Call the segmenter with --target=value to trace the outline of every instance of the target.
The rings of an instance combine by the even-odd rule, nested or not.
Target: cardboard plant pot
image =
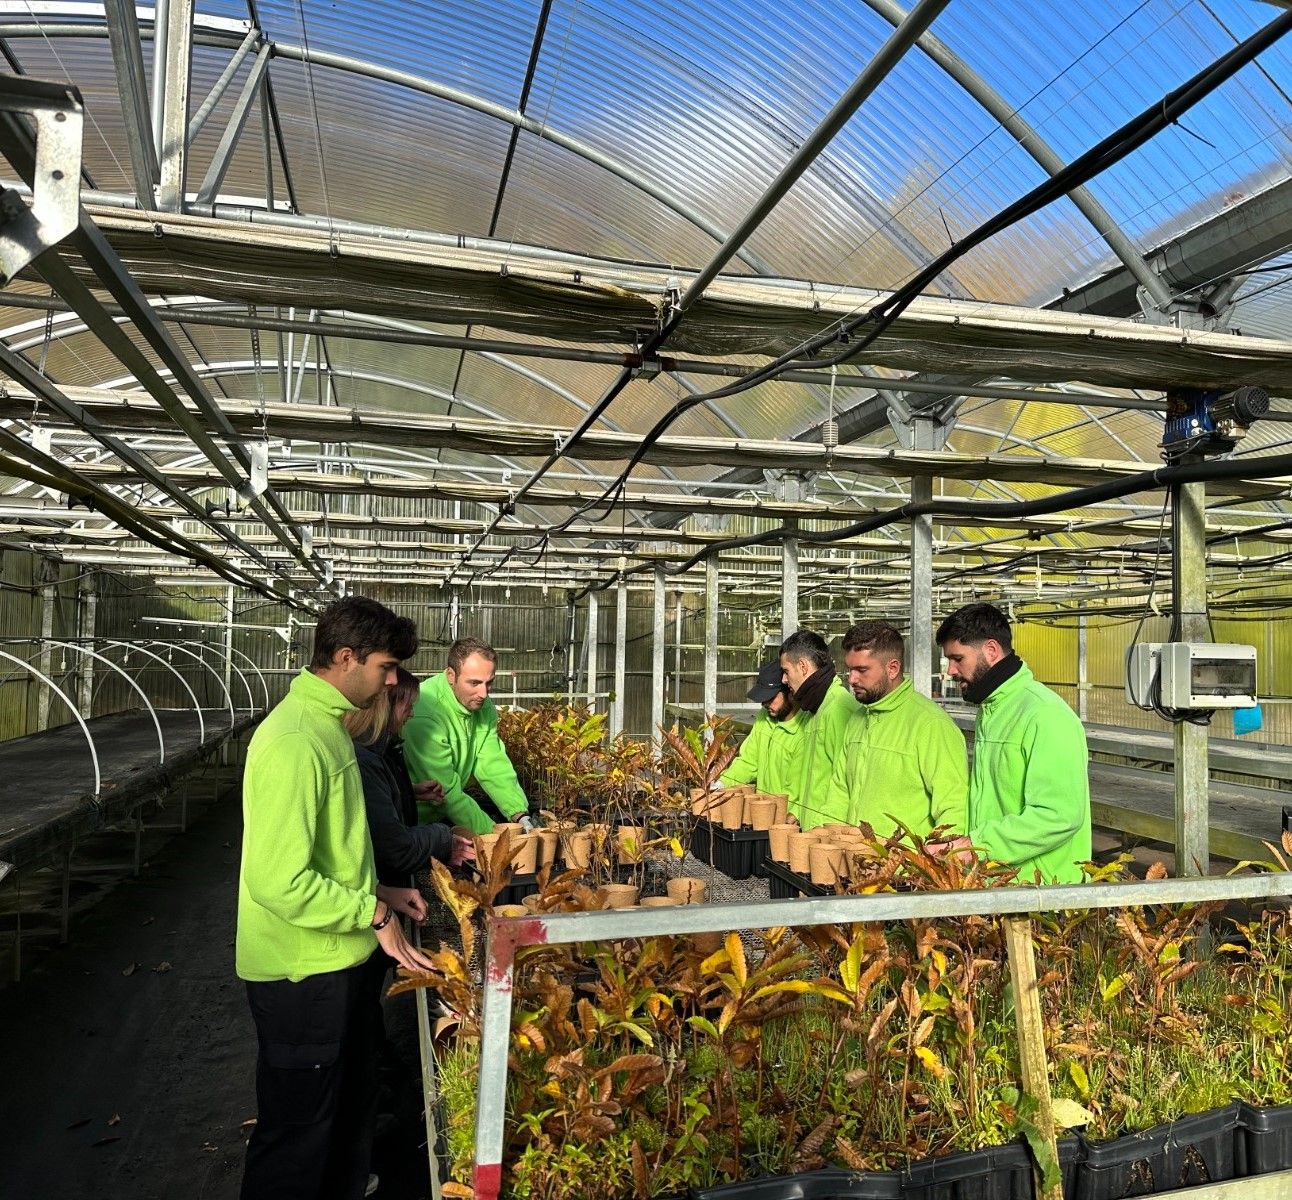
[[[797,827],[786,823],[774,823],[768,828],[770,857],[777,862],[788,863],[790,842],[791,837],[797,833]]]
[[[646,832],[644,827],[633,825],[620,825],[616,831],[616,847],[618,864],[625,866],[633,865],[642,861],[643,855],[643,846],[646,839]]]
[[[680,876],[669,880],[666,885],[667,897],[677,904],[703,903],[707,897],[707,882],[699,877]]]
[[[517,822],[495,823],[493,830],[496,833],[501,833],[505,831],[511,834],[513,842],[525,832],[524,828]]]
[[[807,875],[810,871],[810,850],[817,840],[811,832],[798,831],[788,834],[788,860],[790,868],[799,875]]]
[[[564,839],[563,855],[567,866],[577,870],[586,870],[590,867],[593,844],[593,837],[589,830],[574,830],[567,833]]]
[[[809,857],[812,883],[828,886],[835,884],[844,877],[845,853],[843,847],[834,842],[818,841],[812,844]]]
[[[537,868],[537,861],[541,843],[536,833],[522,833],[519,837],[513,836],[511,861],[516,874],[533,874]]]
[[[693,788],[690,792],[691,812],[694,817],[709,817],[715,819],[718,807],[725,801],[726,792],[720,789],[712,790],[701,788]]]
[[[495,847],[502,835],[497,832],[483,834],[476,834],[474,838],[477,860],[481,870],[486,870]]]
[[[528,914],[534,914],[538,912],[541,901],[541,896],[536,893],[531,895],[523,897],[522,902],[523,911]]]
[[[505,904],[494,907],[493,911],[494,915],[500,917],[522,917],[528,915],[530,910],[523,904]]]
[[[653,896],[640,899],[640,907],[645,908],[649,908],[671,906],[676,906],[677,902],[666,894],[665,896]]]
[[[772,824],[783,824],[787,823],[789,798],[787,794],[773,793],[763,793],[764,796],[774,801],[776,805],[776,815]]]
[[[737,791],[729,793],[721,808],[720,822],[723,828],[730,830],[739,830],[744,822],[744,813],[746,798],[746,793]]]
[[[546,828],[535,832],[534,836],[538,839],[540,849],[536,869],[540,869],[546,866],[553,866],[557,861],[559,853],[559,830]]]
[[[768,797],[755,796],[747,802],[748,822],[754,830],[768,830],[775,821],[776,813],[776,801]]]
[[[602,886],[608,900],[608,907],[618,909],[636,907],[640,891],[637,885],[613,883],[609,883]]]

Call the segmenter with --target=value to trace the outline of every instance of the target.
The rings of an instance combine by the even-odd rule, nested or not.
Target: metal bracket
[[[1151,304],[1142,288],[1137,289],[1137,297],[1149,323],[1203,331],[1223,331],[1228,330],[1233,313],[1235,296],[1245,280],[1240,276],[1223,278],[1202,288],[1184,295],[1175,296],[1165,310],[1150,310]]]
[[[903,449],[942,450],[945,446],[960,398],[956,397],[935,404],[912,408],[908,402],[905,393],[889,392],[884,397],[887,406],[886,417]],[[917,423],[928,436],[916,437]],[[917,445],[917,441],[925,444]]]
[[[69,236],[79,225],[79,196],[84,110],[79,90],[69,85],[48,83],[17,76],[0,76],[0,111],[10,122],[20,119],[13,114],[26,114],[35,125],[35,166],[30,207],[13,189],[0,190],[0,283],[8,283],[37,257]]]
[[[249,460],[249,475],[245,483],[238,487],[237,494],[240,501],[245,506],[253,499],[263,494],[268,489],[268,471],[269,451],[268,442],[254,442],[246,444]]]
[[[817,472],[779,469],[764,469],[763,474],[765,482],[773,498],[779,502],[800,503],[814,499]]]

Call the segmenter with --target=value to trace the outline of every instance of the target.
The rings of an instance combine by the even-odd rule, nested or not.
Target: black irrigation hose
[[[679,417],[697,405],[734,395],[775,377],[793,364],[796,369],[818,369],[844,363],[873,343],[941,272],[973,248],[1107,170],[1172,123],[1292,29],[1292,13],[1287,11],[1067,165],[1060,172],[975,229],[928,264],[917,276],[866,313],[820,334],[755,371],[724,387],[679,401],[648,432],[623,471],[597,498],[584,504],[550,529],[549,534],[562,531],[581,516],[610,498],[608,510],[596,521],[609,516],[631,473],[654,444]],[[801,355],[815,352],[839,340],[849,345],[835,358],[802,361]],[[856,345],[848,342],[851,334],[872,321],[874,325]],[[497,569],[511,557],[510,552],[493,570]]]
[[[1256,459],[1230,459],[1161,466],[1130,476],[1029,501],[984,501],[940,499],[908,503],[872,515],[858,522],[831,531],[811,532],[782,525],[762,532],[712,543],[678,565],[665,565],[666,575],[682,574],[713,553],[778,542],[789,536],[807,544],[828,544],[859,536],[898,522],[924,516],[1026,518],[1096,504],[1164,486],[1235,479],[1257,479],[1292,473],[1292,453]],[[591,584],[573,595],[576,601],[592,591],[606,590],[617,577],[611,577],[598,584]],[[642,564],[622,572],[624,576],[654,569],[654,564]]]

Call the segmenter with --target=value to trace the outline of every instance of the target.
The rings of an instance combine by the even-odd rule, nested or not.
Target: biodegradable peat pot
[[[696,817],[716,817],[717,810],[726,798],[726,793],[722,790],[713,790],[702,788],[693,788],[690,792],[691,814]]]
[[[608,907],[618,909],[635,907],[641,890],[636,885],[613,883],[609,883],[602,886],[608,900]]]
[[[645,908],[650,908],[670,906],[676,906],[677,902],[666,894],[665,896],[656,896],[646,897],[640,900],[640,907]]]
[[[505,904],[496,906],[493,910],[494,916],[511,918],[516,917],[522,917],[528,915],[530,910],[523,904]]]
[[[532,874],[536,871],[539,851],[541,846],[541,842],[536,833],[522,833],[519,837],[513,836],[511,844],[513,848],[511,858],[514,870],[518,874]]]
[[[539,845],[539,852],[536,870],[547,866],[552,866],[557,862],[559,846],[559,832],[554,829],[544,829],[538,831],[533,835],[537,838]]]
[[[523,897],[521,902],[523,911],[528,914],[536,914],[539,910],[539,906],[541,902],[541,896],[536,893]]]
[[[644,827],[635,825],[620,825],[616,831],[616,843],[617,859],[620,865],[625,866],[633,865],[640,862],[643,856],[643,846],[646,836]]]
[[[843,877],[845,852],[843,848],[835,843],[827,841],[817,841],[812,844],[809,857],[812,883],[828,886],[833,885]]]
[[[703,903],[707,896],[707,882],[701,878],[695,877],[680,876],[667,881],[666,888],[668,899],[677,904]]]
[[[477,862],[481,865],[481,870],[486,869],[491,859],[494,848],[502,836],[499,832],[476,834],[474,838],[477,858]]]
[[[788,834],[788,860],[790,868],[799,875],[807,875],[810,871],[810,851],[817,841],[812,832],[797,831]]]
[[[585,830],[569,831],[564,838],[564,844],[563,855],[566,865],[573,869],[580,870],[585,870],[590,867],[593,842],[591,831]]]
[[[788,863],[790,851],[790,838],[798,833],[797,827],[786,823],[773,823],[768,830],[770,856],[775,862]]]
[[[756,797],[750,799],[747,804],[749,823],[754,830],[769,830],[776,817],[776,801],[768,797]]]
[[[789,798],[787,794],[771,793],[764,793],[765,797],[772,800],[776,806],[776,814],[773,824],[785,824],[788,820],[788,808]]]
[[[517,822],[506,822],[504,823],[496,823],[492,831],[496,833],[511,832],[513,844],[519,836],[524,834],[525,830],[521,824]]]
[[[747,795],[740,791],[733,791],[728,793],[726,800],[722,803],[720,821],[723,828],[734,831],[740,829],[744,821],[744,812]]]

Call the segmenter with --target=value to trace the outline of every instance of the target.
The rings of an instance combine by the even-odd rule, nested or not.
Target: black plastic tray
[[[793,871],[785,864],[777,862],[769,857],[762,863],[762,872],[768,879],[771,899],[788,899],[800,896],[818,896],[834,894],[833,889],[813,883],[810,878]]]
[[[765,865],[769,843],[768,832],[749,829],[729,830],[704,818],[697,818],[691,835],[690,852],[700,862],[709,863],[732,879],[741,880],[754,876],[761,878],[766,876]]]

